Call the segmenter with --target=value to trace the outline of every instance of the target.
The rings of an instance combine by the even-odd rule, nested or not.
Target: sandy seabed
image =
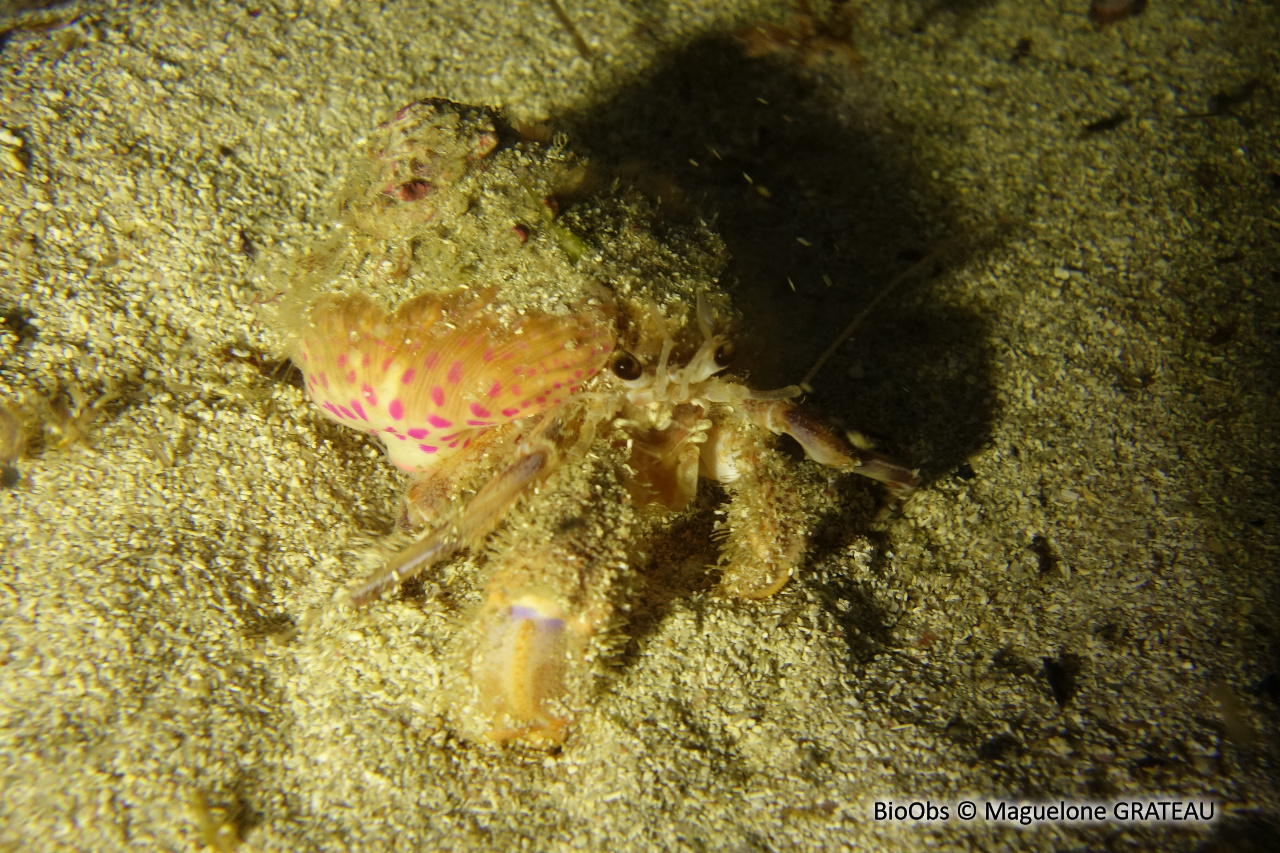
[[[299,850],[1276,849],[1280,835],[1277,789],[1277,343],[1280,339],[1280,28],[1273,3],[1156,3],[1136,17],[1099,27],[1073,2],[851,2],[853,12],[779,4],[564,3],[589,48],[584,57],[548,3],[76,3],[31,11],[0,5],[0,401],[31,416],[34,436],[0,491],[0,850],[198,849]],[[923,472],[926,485],[905,504],[878,513],[875,487],[835,479],[805,566],[784,592],[761,604],[726,601],[696,581],[638,601],[599,698],[555,755],[461,741],[440,714],[440,642],[456,629],[465,561],[414,591],[359,612],[318,613],[394,523],[401,481],[372,442],[325,420],[275,365],[280,343],[260,324],[253,276],[263,258],[321,235],[332,218],[327,202],[353,141],[404,103],[429,95],[504,106],[516,120],[562,132],[591,157],[712,217],[734,257],[724,283],[747,318],[737,337],[757,386],[793,383],[884,284],[935,249],[939,258],[883,301],[817,377],[809,400]],[[1060,823],[1032,826],[953,817],[960,801],[1131,801],[1214,801],[1215,821]],[[713,561],[710,494],[657,545],[697,566]],[[875,821],[875,802],[946,804],[947,822]]]

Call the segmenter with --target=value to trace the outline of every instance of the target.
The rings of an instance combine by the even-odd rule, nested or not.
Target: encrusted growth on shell
[[[469,194],[458,191],[469,175],[484,168],[484,161],[499,144],[500,128],[497,116],[490,110],[462,105],[439,99],[428,99],[405,106],[365,139],[365,157],[357,159],[348,172],[338,198],[338,214],[353,227],[374,235],[418,225],[433,219],[450,219],[466,210]]]

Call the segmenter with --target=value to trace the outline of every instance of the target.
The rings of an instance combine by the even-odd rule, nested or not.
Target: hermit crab
[[[590,698],[594,667],[622,622],[634,576],[645,569],[646,539],[694,500],[701,477],[721,483],[729,498],[723,514],[719,590],[727,596],[758,600],[784,587],[803,559],[810,520],[795,487],[797,462],[772,446],[776,435],[788,434],[819,464],[880,479],[897,496],[916,486],[914,473],[880,456],[854,448],[794,402],[800,389],[755,390],[730,373],[735,348],[724,332],[736,317],[718,281],[726,260],[721,243],[704,224],[671,226],[645,198],[600,180],[563,146],[523,138],[494,110],[430,98],[405,107],[361,142],[335,203],[339,224],[329,237],[284,264],[275,278],[274,321],[285,334],[311,400],[332,420],[378,437],[392,462],[410,474],[403,523],[421,531],[414,542],[338,597],[343,605],[366,606],[383,592],[466,549],[484,554],[484,600],[457,633],[459,725],[493,740],[557,744]]]

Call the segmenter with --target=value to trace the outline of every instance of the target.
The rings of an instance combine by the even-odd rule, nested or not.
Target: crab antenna
[[[704,341],[710,341],[714,335],[714,329],[710,309],[701,291],[697,296],[696,305],[697,305],[696,314],[698,324]]]
[[[894,278],[879,291],[841,332],[817,360],[798,385],[806,392],[813,392],[811,381],[840,346],[851,336],[878,304],[903,282],[916,276],[935,261],[950,248],[954,240],[945,240],[927,255]]]

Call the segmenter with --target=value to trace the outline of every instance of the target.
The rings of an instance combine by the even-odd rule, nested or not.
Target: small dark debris
[[[755,59],[776,55],[792,58],[812,68],[827,62],[842,63],[855,70],[859,65],[859,58],[854,45],[854,30],[853,21],[857,11],[852,4],[832,3],[825,16],[818,15],[807,0],[793,0],[791,17],[786,26],[763,21],[740,29],[733,34],[746,56]]]
[[[1042,576],[1053,572],[1058,567],[1058,558],[1049,539],[1042,534],[1038,534],[1032,539],[1031,548],[1037,557],[1039,570]]]
[[[1210,683],[1209,693],[1217,702],[1222,731],[1230,742],[1239,749],[1255,749],[1264,741],[1250,721],[1247,705],[1226,681],[1219,678]]]
[[[1187,119],[1196,119],[1229,116],[1233,115],[1234,108],[1243,104],[1252,98],[1261,85],[1260,81],[1256,78],[1251,78],[1235,88],[1222,90],[1209,97],[1205,111],[1197,113],[1188,113],[1181,117]]]
[[[1119,789],[1110,779],[1108,769],[1104,766],[1095,766],[1086,771],[1086,788],[1093,797],[1100,798],[1106,798],[1113,797],[1119,793]]]
[[[1142,13],[1147,8],[1147,0],[1092,0],[1088,14],[1089,21],[1100,27],[1136,16]]]
[[[985,761],[996,761],[1005,757],[1012,750],[1020,748],[1020,742],[1012,733],[1003,733],[986,741],[978,748],[977,753],[979,759]]]
[[[1103,732],[1115,739],[1127,739],[1129,735],[1129,730],[1125,727],[1114,722],[1109,721],[1103,718],[1095,718],[1098,728]]]
[[[223,362],[232,361],[249,365],[265,378],[300,388],[304,387],[302,372],[288,359],[277,359],[257,350],[226,345],[217,352]]]
[[[1274,172],[1270,172],[1267,179],[1270,189],[1274,192],[1280,192],[1280,173]]]
[[[1235,88],[1221,91],[1210,97],[1204,116],[1220,116],[1229,115],[1234,108],[1250,100],[1262,83],[1256,78],[1251,78]]]
[[[1082,137],[1086,137],[1115,129],[1130,119],[1130,114],[1126,109],[1121,109],[1113,114],[1086,124],[1082,131]]]
[[[407,602],[416,602],[421,603],[426,601],[426,582],[420,575],[404,580],[395,593],[395,600]]]
[[[563,534],[580,529],[586,526],[586,520],[581,516],[575,515],[562,519],[556,527],[556,533]]]
[[[1132,391],[1138,391],[1149,387],[1153,382],[1156,375],[1154,369],[1144,366],[1132,370],[1122,367],[1117,369],[1117,375],[1123,387]]]
[[[1054,697],[1060,708],[1065,708],[1077,691],[1077,678],[1082,666],[1081,659],[1076,655],[1069,653],[1060,653],[1057,659],[1044,657],[1044,671]]]
[[[407,203],[419,201],[431,194],[434,188],[430,182],[415,178],[405,182],[395,189],[394,194],[402,201]]]
[[[1114,621],[1107,621],[1097,628],[1096,635],[1106,643],[1113,644],[1122,639],[1125,633],[1121,625]]]
[[[0,315],[0,326],[15,335],[20,343],[26,343],[37,338],[38,330],[32,322],[32,315],[18,308],[12,308]]]
[[[1219,265],[1237,263],[1241,261],[1245,258],[1245,253],[1238,249],[1225,255],[1219,256],[1214,258],[1214,264]]]
[[[1033,42],[1031,38],[1024,36],[1016,41],[1010,61],[1015,64],[1030,56],[1033,48]]]
[[[1257,695],[1267,697],[1276,702],[1280,702],[1280,673],[1272,672],[1267,675],[1259,681],[1251,691]]]
[[[967,721],[962,716],[957,715],[948,722],[944,730],[945,734],[956,743],[965,744],[971,742],[975,734],[975,729],[973,725]]]
[[[962,463],[954,472],[955,477],[963,481],[970,481],[976,478],[977,474],[969,463]]]
[[[239,229],[237,233],[239,246],[237,250],[247,257],[251,259],[255,258],[257,254],[257,247],[247,232],[243,229]]]
[[[0,488],[7,489],[12,489],[21,481],[21,474],[15,465],[9,464],[5,464],[0,467]]]
[[[812,805],[797,807],[787,807],[782,810],[781,815],[784,820],[793,820],[799,818],[825,818],[834,813],[838,805],[832,801],[826,801]]]
[[[1233,319],[1233,320],[1216,325],[1214,329],[1206,339],[1206,343],[1212,346],[1219,346],[1227,343],[1233,340],[1239,328],[1239,319]]]
[[[1191,169],[1191,176],[1204,191],[1213,191],[1219,188],[1223,182],[1222,176],[1217,168],[1209,162],[1201,160]]]
[[[1018,675],[1032,675],[1035,671],[1034,666],[1013,651],[1012,647],[1006,646],[998,650],[992,657],[992,666],[999,669]]]

